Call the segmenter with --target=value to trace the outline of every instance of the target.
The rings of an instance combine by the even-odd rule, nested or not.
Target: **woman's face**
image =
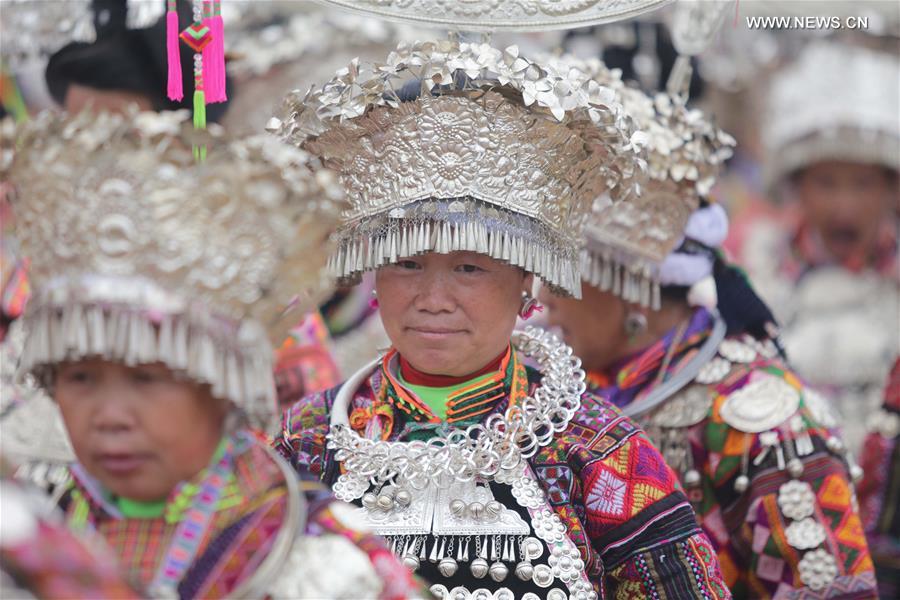
[[[531,289],[532,277],[518,268],[474,252],[455,252],[448,254],[430,253],[400,260],[397,264],[382,267],[376,273],[376,289],[382,320],[386,331],[395,348],[416,370],[435,375],[464,376],[477,371],[501,354],[508,345],[522,301],[522,292]]]
[[[540,290],[539,299],[547,307],[546,316],[548,326],[559,328],[566,343],[572,347],[575,355],[581,358],[586,371],[600,371],[628,353],[629,342],[623,326],[627,308],[625,303],[616,296],[589,285],[585,282],[582,286],[582,300],[553,296],[545,287]]]
[[[165,499],[179,482],[191,478],[207,466],[223,434],[227,403],[212,397],[207,387],[179,380],[161,362],[131,367],[99,359],[63,363],[57,370],[54,395],[60,409],[77,458],[86,470],[113,494],[139,501],[155,501]]]
[[[891,219],[898,202],[897,178],[879,166],[835,161],[816,163],[798,173],[794,181],[795,191],[806,218],[820,236],[827,250],[836,261],[845,262],[854,258],[865,259],[870,253],[881,225],[887,219]]]

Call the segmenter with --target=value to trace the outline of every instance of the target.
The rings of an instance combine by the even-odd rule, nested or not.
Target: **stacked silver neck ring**
[[[346,477],[367,485],[336,486],[335,492],[339,498],[350,501],[361,496],[370,483],[379,486],[389,482],[422,490],[431,483],[441,487],[452,482],[485,481],[493,479],[502,472],[512,472],[541,448],[550,444],[556,434],[565,430],[581,405],[581,397],[586,388],[584,371],[580,359],[572,355],[572,349],[551,333],[534,326],[513,334],[514,348],[538,363],[543,376],[541,384],[519,404],[509,407],[505,414],[493,414],[483,422],[426,441],[394,442],[371,440],[362,437],[345,424],[332,425],[328,437],[328,448],[336,452],[335,459],[343,463]]]

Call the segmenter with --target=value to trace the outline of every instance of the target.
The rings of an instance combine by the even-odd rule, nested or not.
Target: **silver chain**
[[[555,434],[564,431],[581,405],[581,397],[585,389],[585,374],[580,359],[572,355],[572,349],[560,341],[558,337],[540,328],[530,327],[513,335],[513,343],[516,349],[539,364],[543,377],[540,385],[518,405],[509,407],[505,415],[493,414],[482,424],[476,424],[464,429],[457,429],[444,436],[437,436],[427,441],[395,442],[372,440],[362,437],[345,424],[332,425],[328,438],[328,448],[336,451],[335,458],[343,463],[345,482],[366,480],[375,485],[387,481],[408,484],[417,489],[423,489],[431,482],[441,485],[449,479],[462,482],[478,479],[486,480],[494,477],[500,470],[511,471],[552,441]]]

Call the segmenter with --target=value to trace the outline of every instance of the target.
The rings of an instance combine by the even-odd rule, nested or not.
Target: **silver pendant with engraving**
[[[710,390],[704,386],[693,385],[674,395],[663,403],[650,417],[650,423],[655,426],[666,428],[682,428],[691,426],[699,423],[707,417],[713,400]]]
[[[783,379],[774,375],[762,373],[754,380],[730,394],[722,405],[720,412],[722,419],[733,428],[748,433],[759,433],[773,429],[785,422],[800,406],[800,396],[798,391]]]
[[[715,357],[705,364],[701,368],[696,377],[695,381],[700,384],[708,385],[720,382],[731,371],[732,365],[730,361],[720,357]]]
[[[800,561],[798,567],[801,580],[804,584],[814,591],[818,591],[823,589],[836,579],[838,572],[837,564],[833,556],[824,549],[818,549],[806,553]]]
[[[812,517],[808,517],[801,520],[792,522],[785,530],[786,539],[791,546],[800,550],[804,550],[816,548],[824,542],[826,538],[826,533],[825,528]]]
[[[796,521],[804,519],[813,515],[815,507],[815,493],[811,485],[804,481],[793,480],[783,484],[779,487],[777,501],[783,515],[788,518]]]
[[[726,339],[721,342],[718,348],[718,352],[721,356],[734,363],[751,363],[757,356],[757,351],[752,347],[740,341],[732,339]]]

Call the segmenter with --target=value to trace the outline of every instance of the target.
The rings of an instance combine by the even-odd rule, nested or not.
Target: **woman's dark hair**
[[[64,104],[69,86],[73,84],[99,90],[132,92],[147,98],[156,111],[192,108],[193,72],[193,54],[185,45],[180,48],[184,98],[179,102],[169,100],[166,95],[167,77],[166,30],[165,17],[145,29],[126,29],[126,0],[93,0],[95,30],[98,38],[93,43],[75,42],[69,44],[50,57],[45,74],[49,91],[57,103]],[[207,105],[207,120],[215,122],[224,115],[228,102]],[[189,2],[178,1],[179,23],[186,27],[192,20],[192,10]],[[228,95],[232,93],[229,79],[226,83]]]

